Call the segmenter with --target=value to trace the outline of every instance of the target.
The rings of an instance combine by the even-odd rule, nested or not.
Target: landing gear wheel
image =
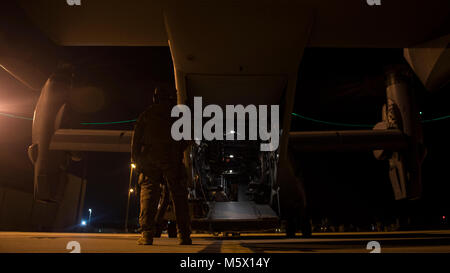
[[[176,222],[174,221],[169,221],[168,224],[168,229],[167,227],[168,233],[168,237],[171,238],[177,238],[177,229]]]

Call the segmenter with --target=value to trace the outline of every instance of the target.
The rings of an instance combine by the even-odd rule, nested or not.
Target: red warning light
[[[442,219],[445,220],[446,218],[446,216],[442,216]]]

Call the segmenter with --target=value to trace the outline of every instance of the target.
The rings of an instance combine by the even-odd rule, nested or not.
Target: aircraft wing
[[[53,136],[50,145],[50,150],[78,151],[101,152],[131,152],[131,145],[132,131],[110,130],[96,130],[74,129],[57,129]]]
[[[330,131],[304,132],[291,132],[289,136],[289,142],[295,148],[304,151],[321,151],[354,149],[361,150],[392,149],[399,149],[406,148],[407,144],[405,136],[400,130],[391,129],[385,130],[364,130]],[[130,152],[131,146],[132,131],[128,130],[97,130],[75,129],[57,129],[53,136],[50,145],[50,150],[77,151],[102,152]]]

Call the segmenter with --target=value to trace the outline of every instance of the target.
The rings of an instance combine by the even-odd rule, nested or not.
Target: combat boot
[[[188,202],[187,199],[187,195],[173,194],[173,200],[175,207],[175,211],[177,223],[178,231],[178,239],[180,245],[191,245],[192,241],[190,237],[191,231],[190,215]],[[181,190],[178,192],[182,192]]]
[[[163,231],[159,228],[157,228],[154,235],[154,238],[161,238],[162,232]]]
[[[148,231],[144,231],[143,233],[142,231],[141,237],[138,239],[137,244],[140,245],[152,245],[153,243],[153,236],[152,232]]]
[[[191,240],[190,235],[185,235],[179,234],[179,240],[178,238],[179,244],[180,245],[192,245],[192,238]]]

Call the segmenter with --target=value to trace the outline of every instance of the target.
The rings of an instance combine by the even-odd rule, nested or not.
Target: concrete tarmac
[[[178,246],[176,238],[168,238],[164,233],[162,238],[155,238],[153,245],[149,246],[136,245],[139,234],[74,233],[46,233],[24,232],[0,232],[0,253],[69,253],[74,250],[83,253],[369,253],[374,249],[368,246],[369,242],[376,241],[375,245],[379,244],[381,253],[450,253],[450,230],[437,230],[431,231],[378,232],[358,233],[313,233],[313,237],[308,239],[300,238],[288,239],[281,233],[242,234],[238,237],[226,237],[198,234],[193,235],[193,246]]]

